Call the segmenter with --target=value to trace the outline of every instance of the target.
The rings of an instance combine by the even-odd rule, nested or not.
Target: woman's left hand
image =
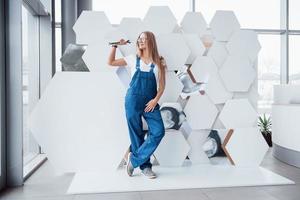
[[[157,101],[154,99],[150,100],[146,105],[146,109],[145,107],[144,111],[147,112],[151,111],[152,112],[157,104]]]

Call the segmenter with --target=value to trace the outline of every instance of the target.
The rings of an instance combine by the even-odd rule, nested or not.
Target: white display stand
[[[300,112],[300,85],[275,85],[274,88],[274,102],[272,106],[272,138],[274,147],[273,148],[273,155],[277,158],[287,163],[295,166],[300,167],[300,132],[299,134],[300,126],[299,120]]]
[[[112,27],[103,11],[83,11],[74,26],[77,37],[77,43],[88,45],[83,58],[90,72],[62,72],[55,75],[31,115],[30,122],[31,131],[58,172],[77,172],[68,193],[120,191],[133,191],[160,189],[171,189],[280,184],[289,184],[293,182],[259,167],[268,148],[256,126],[256,101],[252,102],[253,96],[257,97],[257,72],[256,61],[260,46],[255,33],[241,31],[239,22],[232,11],[217,11],[211,22],[209,27],[200,13],[187,12],[179,26],[171,10],[165,6],[154,6],[149,8],[144,19],[125,18],[119,27]],[[106,64],[109,52],[108,42],[122,38],[133,40],[130,45],[118,48],[118,57],[126,56],[134,52],[136,36],[145,28],[155,33],[160,54],[165,58],[167,65],[167,85],[165,94],[161,99],[159,104],[180,102],[186,117],[185,126],[178,130],[169,130],[157,149],[155,155],[160,165],[157,169],[159,176],[159,180],[150,184],[145,179],[125,177],[125,171],[116,170],[123,158],[130,144],[124,110],[124,97],[130,78],[127,68],[110,67]],[[234,129],[227,143],[228,153],[235,165],[215,165],[206,163],[205,154],[196,144],[201,145],[211,129],[217,127],[225,127],[222,132]],[[189,68],[191,80],[199,82],[208,80],[206,94],[195,93],[183,101],[180,97],[183,86],[173,71],[185,69]],[[212,47],[204,50],[203,35],[209,33],[211,28]],[[187,155],[191,156],[190,166],[182,166]],[[195,137],[195,133],[206,135]],[[203,165],[195,165],[204,161]],[[199,47],[194,46],[199,41]],[[241,55],[240,49],[245,49]]]

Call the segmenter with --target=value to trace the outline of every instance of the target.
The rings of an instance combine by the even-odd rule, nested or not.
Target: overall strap
[[[151,64],[150,68],[151,67],[150,71],[153,72],[155,66],[152,62]]]
[[[140,67],[140,58],[137,54],[136,56],[136,69],[139,69]]]

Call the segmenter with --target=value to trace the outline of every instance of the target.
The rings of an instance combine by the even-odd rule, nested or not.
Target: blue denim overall
[[[130,150],[132,152],[131,157],[131,161],[134,168],[139,166],[141,170],[148,167],[152,168],[152,164],[150,162],[150,157],[153,153],[159,144],[165,133],[164,126],[161,115],[160,110],[160,106],[161,105],[157,104],[152,112],[144,112],[147,103],[156,96],[157,92],[157,87],[155,75],[153,69],[155,64],[151,63],[151,69],[149,72],[141,71],[140,68],[140,57],[137,56],[136,61],[136,70],[133,76],[126,94],[125,101],[125,108],[127,121],[131,143]],[[142,115],[146,121],[148,125],[148,135],[145,141],[145,133],[142,127]]]

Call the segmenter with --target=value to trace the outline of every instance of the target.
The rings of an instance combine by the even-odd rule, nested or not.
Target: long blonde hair
[[[165,70],[166,66],[164,62],[164,58],[163,57],[159,55],[156,41],[155,36],[152,32],[148,31],[145,31],[139,34],[138,38],[140,38],[141,34],[145,33],[147,39],[146,41],[150,54],[150,56],[153,61],[159,68],[161,73],[165,74]],[[143,53],[141,49],[139,48],[138,39],[136,42],[137,53],[139,57],[141,57]]]

